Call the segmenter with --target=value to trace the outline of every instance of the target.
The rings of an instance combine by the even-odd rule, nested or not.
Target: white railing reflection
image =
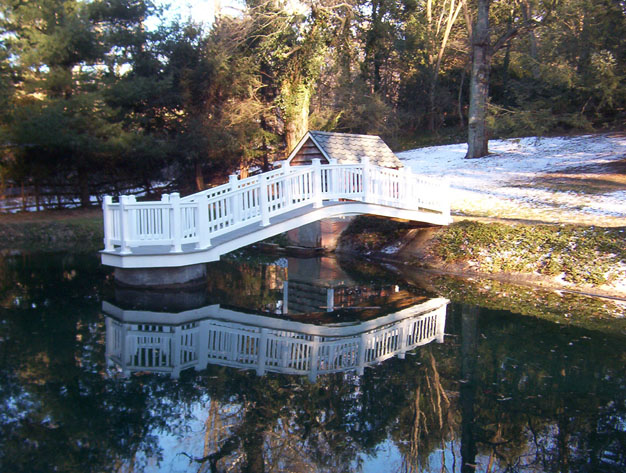
[[[254,369],[260,375],[269,372],[308,376],[313,382],[319,375],[353,370],[362,375],[365,368],[395,356],[403,358],[408,351],[433,341],[443,342],[447,299],[437,298],[369,321],[321,326],[228,310],[216,305],[176,314],[135,311],[125,311],[105,302],[103,308],[108,315],[106,322],[106,354],[109,364],[118,366],[125,375],[139,371],[162,372],[177,377],[183,369],[193,368],[201,371],[210,363],[242,369]]]

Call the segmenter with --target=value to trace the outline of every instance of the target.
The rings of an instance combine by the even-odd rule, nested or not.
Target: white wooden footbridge
[[[220,256],[234,250],[315,221],[327,218],[365,214],[443,225],[450,223],[450,213],[447,184],[415,175],[408,168],[399,170],[373,165],[365,157],[360,164],[322,164],[316,158],[310,166],[291,166],[286,163],[278,169],[244,179],[231,176],[229,183],[182,198],[177,194],[164,195],[159,202],[137,202],[133,196],[122,196],[116,204],[107,196],[103,202],[105,247],[101,254],[103,264],[121,268],[142,268],[177,267],[220,260]]]
[[[443,343],[447,300],[442,298],[436,298],[369,321],[318,325],[240,312],[213,305],[178,313],[125,310],[106,302],[102,305],[106,315],[106,356],[109,366],[117,366],[125,377],[134,372],[161,372],[176,377],[185,369],[203,370],[210,364],[255,370],[259,375],[269,372],[308,376],[313,382],[321,374],[355,371],[361,376],[365,368],[395,356],[403,359],[407,352],[433,341]]]

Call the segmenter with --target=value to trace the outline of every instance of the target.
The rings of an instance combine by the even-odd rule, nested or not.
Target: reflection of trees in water
[[[0,370],[0,471],[141,471],[147,460],[167,454],[159,449],[158,436],[161,431],[184,439],[195,408],[205,406],[201,454],[212,458],[214,469],[240,471],[346,471],[360,454],[374,453],[379,444],[390,438],[401,453],[405,471],[433,470],[445,457],[448,471],[461,469],[460,451],[470,442],[465,427],[474,439],[477,471],[625,471],[626,361],[623,335],[602,333],[483,309],[472,319],[456,308],[448,317],[446,343],[419,348],[404,360],[392,359],[366,371],[362,378],[349,373],[323,376],[314,385],[303,378],[274,374],[263,377],[213,365],[201,373],[184,372],[178,382],[159,375],[136,375],[125,381],[105,375],[103,332],[98,300],[103,277],[95,259],[93,264],[61,257],[57,260],[48,256],[40,261],[16,260],[4,264],[15,286],[3,286]],[[211,471],[211,461],[190,464],[191,471]],[[473,352],[475,365],[463,367]],[[471,372],[474,382],[459,383]]]
[[[233,305],[254,310],[267,310],[272,311],[275,307],[277,301],[282,300],[282,285],[287,277],[287,268],[274,264],[260,264],[256,262],[241,262],[230,260],[225,260],[208,265],[207,287],[212,303],[219,303],[225,305]]]
[[[622,471],[625,464],[626,438],[616,423],[606,429],[602,427],[605,409],[609,405],[614,419],[626,419],[626,406],[616,400],[625,398],[623,358],[623,337],[612,337],[572,327],[562,327],[549,322],[483,310],[480,314],[474,390],[472,434],[475,440],[478,454],[477,461],[488,470],[531,471]],[[461,401],[467,384],[461,386]]]

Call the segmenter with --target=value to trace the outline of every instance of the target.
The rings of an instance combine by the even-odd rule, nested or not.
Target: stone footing
[[[136,269],[116,268],[114,273],[115,281],[125,286],[140,287],[161,287],[178,286],[182,284],[200,283],[206,277],[207,271],[206,263],[186,266],[169,268],[154,268]]]

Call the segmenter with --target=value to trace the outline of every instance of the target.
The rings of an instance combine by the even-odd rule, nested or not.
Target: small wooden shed
[[[290,165],[311,165],[312,159],[319,158],[322,164],[333,162],[340,164],[358,164],[364,156],[367,156],[372,164],[397,169],[402,168],[403,164],[379,136],[341,133],[314,131],[308,131],[287,158]]]

